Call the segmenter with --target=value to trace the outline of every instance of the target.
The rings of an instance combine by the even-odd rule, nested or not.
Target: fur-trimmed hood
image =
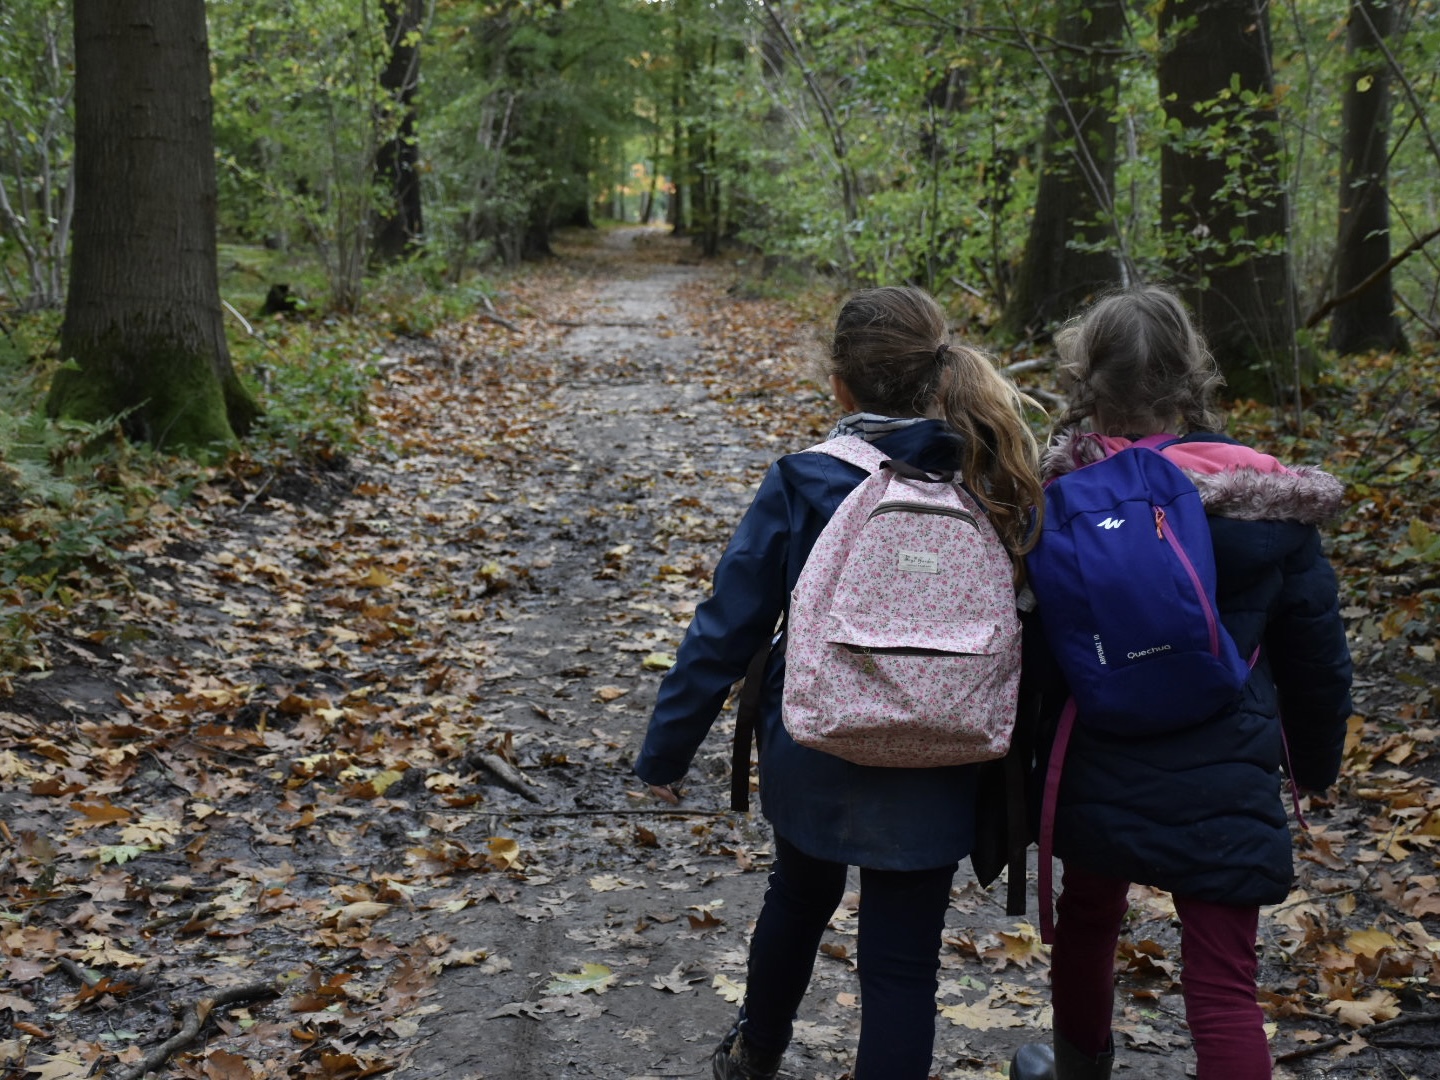
[[[1344,497],[1343,483],[1323,470],[1309,466],[1285,466],[1274,458],[1220,436],[1198,434],[1166,447],[1163,453],[1195,483],[1208,513],[1216,516],[1242,520],[1286,520],[1318,525],[1337,515]],[[1061,433],[1042,454],[1042,476],[1047,482],[1130,446],[1129,439],[1089,434],[1071,429]]]

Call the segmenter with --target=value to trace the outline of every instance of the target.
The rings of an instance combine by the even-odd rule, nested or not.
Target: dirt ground
[[[723,544],[768,462],[819,437],[832,413],[815,388],[794,376],[813,331],[717,304],[724,269],[699,266],[683,242],[632,229],[571,250],[544,289],[495,297],[499,315],[427,342],[398,343],[377,393],[376,448],[331,475],[220,480],[196,493],[203,517],[143,554],[137,598],[50,642],[54,669],[0,702],[6,744],[16,752],[0,801],[15,846],[4,867],[44,901],[14,925],[0,1004],[8,1076],[120,1075],[177,1028],[185,1004],[233,984],[270,980],[276,991],[230,1009],[154,1074],[213,1077],[398,1075],[451,1080],[628,1079],[709,1076],[709,1053],[733,1017],[772,844],[764,819],[727,812],[729,714],[718,722],[691,774],[680,813],[659,806],[628,772],[660,678]],[[1003,914],[1003,882],[987,894],[961,869],[948,922],[934,1063],[938,1078],[997,1077],[1018,1043],[1046,1037],[1046,959],[1030,921]],[[1178,938],[1166,898],[1137,890],[1117,1019],[1117,1077],[1150,1080],[1194,1074],[1177,986]],[[1278,1008],[1274,1028],[1279,1077],[1440,1077],[1440,1023],[1415,1023],[1335,1050],[1305,1051],[1352,1034],[1325,1011]],[[835,1080],[847,1075],[859,1022],[853,894],[832,921],[782,1077]],[[1295,930],[1272,912],[1261,944],[1265,980],[1279,998],[1295,989]],[[1433,981],[1399,978],[1398,1005],[1411,1020],[1437,1020]],[[48,962],[67,958],[127,989],[108,995]],[[1363,894],[1360,868],[1339,855],[1322,873]],[[1342,803],[1312,811],[1326,825],[1368,812]],[[103,857],[119,843],[137,849],[124,863]],[[1408,870],[1434,874],[1429,855]]]

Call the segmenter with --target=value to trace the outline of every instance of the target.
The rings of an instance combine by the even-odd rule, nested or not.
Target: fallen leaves
[[[296,1077],[355,1078],[391,1069],[415,1040],[435,1031],[422,1002],[441,980],[515,997],[475,1017],[589,1021],[624,992],[668,1004],[681,993],[742,1000],[748,908],[720,908],[709,882],[767,866],[766,836],[751,826],[603,817],[621,805],[646,706],[710,580],[719,551],[769,457],[823,435],[821,396],[800,379],[800,326],[707,286],[697,294],[700,362],[657,367],[603,348],[569,361],[543,316],[523,316],[527,345],[471,320],[440,331],[445,360],[406,356],[374,390],[375,441],[322,500],[272,498],[292,477],[233,469],[199,485],[195,506],[138,545],[134,595],[111,599],[55,646],[126,689],[100,705],[56,701],[52,726],[0,712],[0,773],[18,825],[3,900],[30,923],[0,928],[0,951],[18,1034],[54,1040],[32,1073],[133,1063],[140,1038],[88,1043],[85,1023],[128,1031],[132,978],[180,1001],[201,981],[263,968],[289,988],[280,1003],[211,1017],[209,1042],[178,1061],[183,1075],[240,1080],[266,1061]],[[1312,834],[1301,842],[1301,888],[1265,920],[1266,1005],[1286,1039],[1315,1028],[1359,1030],[1436,984],[1436,840],[1434,685],[1382,664],[1346,743],[1347,788],[1331,803],[1311,802]],[[955,900],[941,1003],[950,1024],[1013,1042],[1015,1027],[1046,1027],[1048,956],[1030,925],[1003,922],[990,895],[971,889]],[[1116,1027],[1130,1048],[1167,1054],[1184,1041],[1167,1012],[1179,967],[1169,899],[1137,889],[1117,963],[1126,1010]],[[1379,578],[1346,598],[1357,656],[1434,663],[1433,601]],[[1416,529],[1418,509],[1377,489],[1356,511],[1341,554],[1357,567],[1404,555],[1390,570],[1407,573],[1430,564],[1434,529]],[[796,1025],[839,1074],[857,1017],[855,901],[850,897],[831,924],[817,978],[840,1026]],[[523,946],[554,936],[583,954],[521,960]],[[701,760],[686,801],[704,799],[724,764]],[[51,966],[61,956],[95,967],[78,990]],[[637,413],[614,407],[631,391],[655,394]],[[643,793],[624,809],[648,814]],[[660,937],[686,959],[659,953]]]
[[[558,974],[545,986],[543,993],[553,996],[560,995],[576,995],[588,992],[602,994],[613,985],[617,977],[608,966],[595,963],[586,963],[579,972]]]
[[[978,1031],[984,1031],[999,1028],[1010,1028],[1027,1026],[1028,1020],[1013,1009],[1007,1008],[1003,995],[992,993],[979,1001],[943,1006],[939,1009],[940,1015],[957,1025]]]

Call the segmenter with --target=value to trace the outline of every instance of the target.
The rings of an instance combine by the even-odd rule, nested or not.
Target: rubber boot
[[[1055,1080],[1055,1054],[1051,1045],[1040,1043],[1029,1043],[1020,1045],[1011,1058],[1008,1076],[1010,1080]]]
[[[1057,1034],[1054,1040],[1055,1080],[1110,1080],[1113,1064],[1113,1035],[1107,1041],[1107,1049],[1095,1058],[1089,1058]]]
[[[712,1055],[712,1068],[713,1080],[774,1080],[778,1073],[783,1052],[767,1053],[757,1052],[747,1044],[738,1022],[723,1039]]]
[[[1107,1045],[1107,1050],[1096,1058],[1087,1057],[1057,1034],[1053,1047],[1043,1044],[1024,1044],[1015,1051],[1010,1063],[1009,1080],[1110,1080],[1113,1063],[1113,1036]]]

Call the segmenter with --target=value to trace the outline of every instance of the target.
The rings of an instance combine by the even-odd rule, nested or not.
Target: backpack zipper
[[[1206,619],[1211,655],[1219,656],[1218,626],[1215,613],[1210,605],[1198,573],[1173,532],[1167,527],[1164,509],[1157,505],[1153,508],[1157,537],[1168,542],[1188,576]]]
[[[957,518],[967,522],[978,530],[979,526],[973,514],[964,510],[913,502],[895,501],[887,501],[879,504],[870,512],[869,520],[884,513],[903,511],[933,514]]]

